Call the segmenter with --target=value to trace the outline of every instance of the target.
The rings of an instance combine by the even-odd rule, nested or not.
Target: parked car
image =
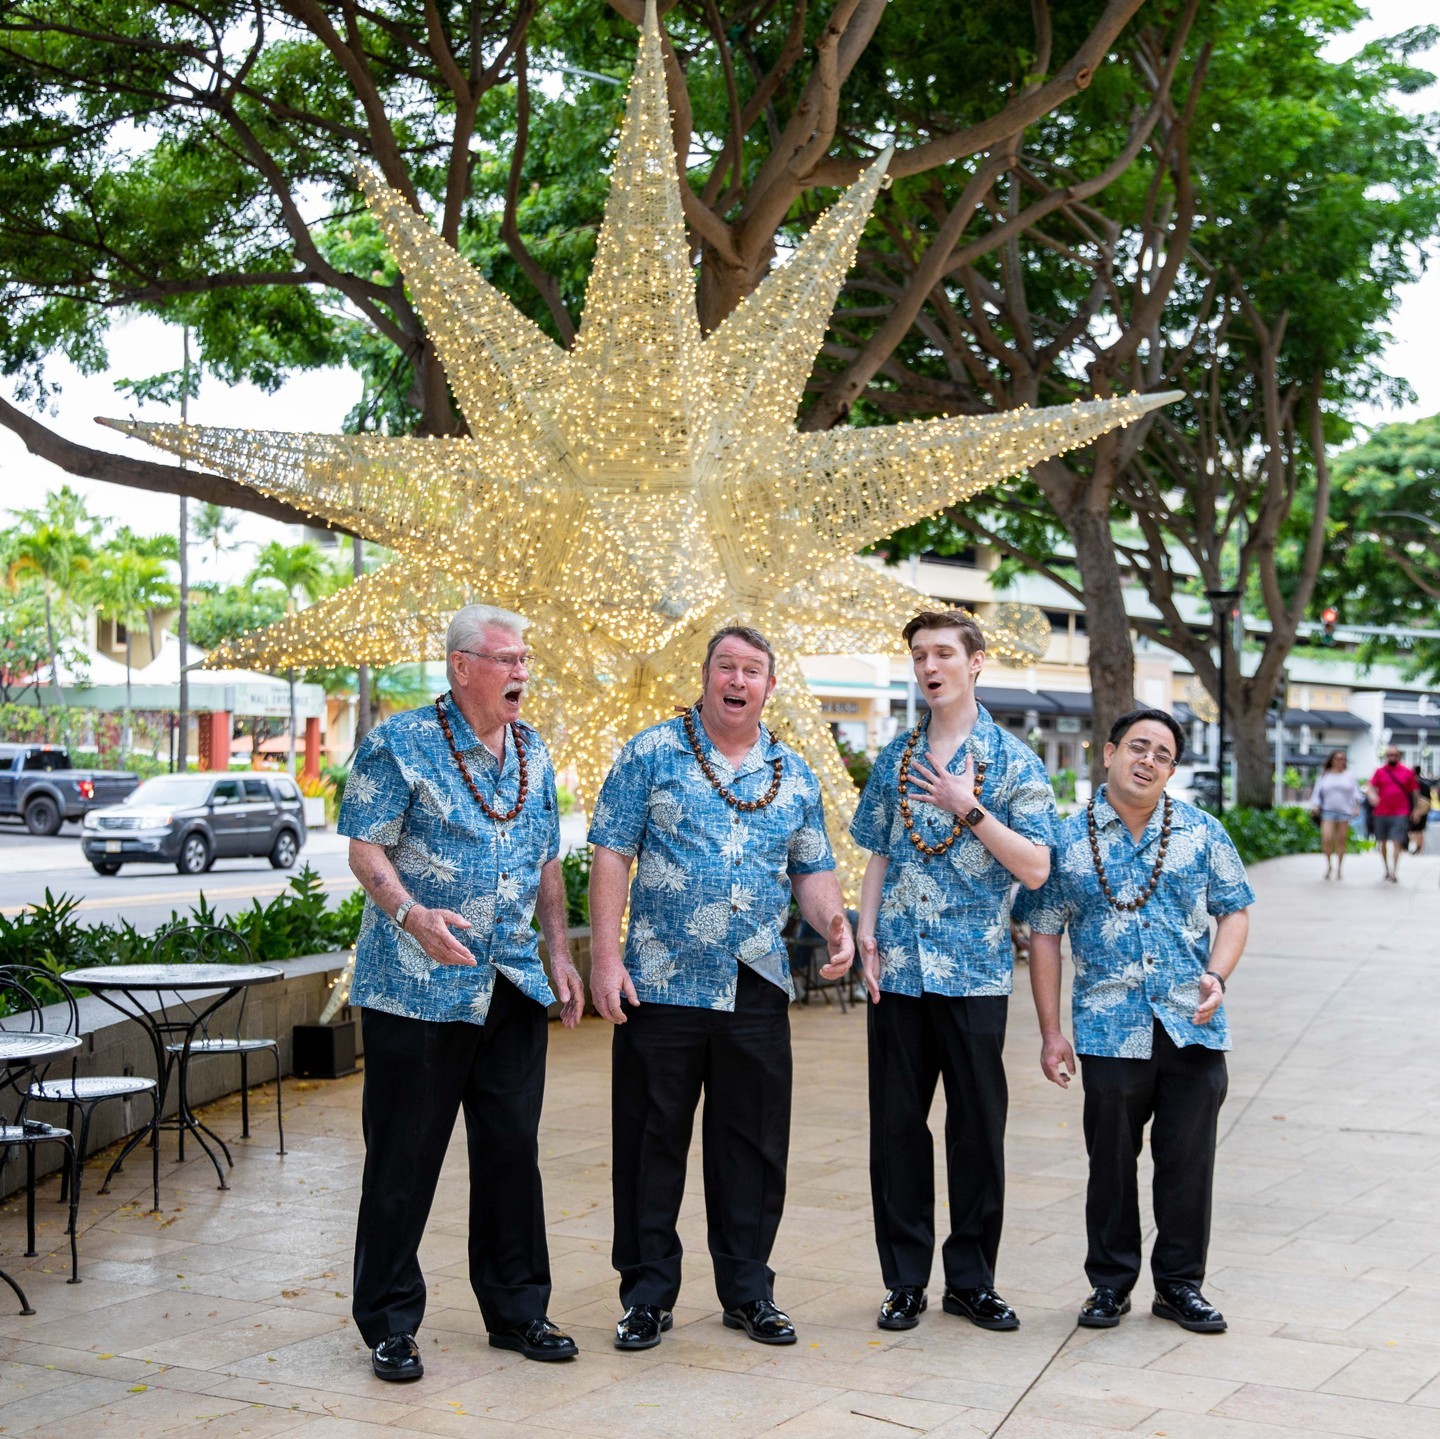
[[[173,863],[181,875],[206,872],[218,858],[265,856],[276,869],[291,869],[307,837],[302,795],[288,775],[245,774],[166,775],[145,781],[120,805],[92,812],[85,817],[81,849],[98,874],[113,875],[126,863]]]
[[[49,744],[26,744],[0,743],[0,816],[21,817],[32,834],[49,836],[58,832],[64,820],[79,820],[93,809],[116,804],[136,789],[141,781],[135,773],[74,769],[66,747]]]

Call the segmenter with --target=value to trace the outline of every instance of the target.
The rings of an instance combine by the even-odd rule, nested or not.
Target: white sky
[[[52,377],[62,385],[57,413],[47,418],[54,429],[81,444],[165,460],[162,453],[93,424],[94,416],[176,419],[178,415],[153,405],[136,408],[113,388],[115,376],[138,377],[180,368],[180,331],[144,316],[114,323],[110,336],[111,371],[101,376],[83,377],[61,359],[53,362]],[[191,422],[279,430],[338,431],[343,417],[360,396],[359,377],[341,370],[299,374],[273,396],[247,386],[228,388],[207,377],[191,407]],[[85,496],[94,514],[147,534],[178,527],[178,499],[98,481],[76,480],[28,453],[14,433],[0,426],[0,509],[40,505],[47,491],[67,482]],[[1416,403],[1399,411],[1365,407],[1355,413],[1367,425],[1440,413],[1440,351],[1434,339],[1440,332],[1440,249],[1435,250],[1428,273],[1404,290],[1392,323],[1393,342],[1386,353],[1391,372],[1405,377],[1419,396]],[[1344,55],[1371,39],[1434,20],[1434,0],[1372,0],[1369,20],[1336,48]],[[243,511],[237,511],[239,550],[221,560],[220,578],[237,579],[252,563],[256,547],[275,537],[290,542],[293,530]],[[196,579],[215,578],[208,550],[192,550],[192,571]],[[1440,93],[1434,87],[1406,101],[1415,110],[1440,109]],[[1440,49],[1427,57],[1431,68],[1440,68]]]

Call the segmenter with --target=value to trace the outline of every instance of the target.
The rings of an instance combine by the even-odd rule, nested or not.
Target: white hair
[[[445,641],[447,680],[453,684],[450,655],[455,650],[469,650],[479,643],[485,630],[492,627],[502,629],[514,634],[517,640],[523,639],[523,635],[530,622],[525,617],[497,606],[482,604],[471,604],[462,608],[454,615],[447,628]]]

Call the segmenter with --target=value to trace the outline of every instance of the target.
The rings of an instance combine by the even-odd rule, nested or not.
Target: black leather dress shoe
[[[903,1286],[888,1290],[877,1317],[877,1327],[888,1330],[907,1330],[916,1327],[920,1315],[925,1312],[928,1303],[925,1289],[917,1286]]]
[[[1019,1327],[1019,1320],[1013,1310],[991,1287],[956,1289],[946,1288],[942,1300],[943,1309],[947,1313],[968,1318],[976,1326],[991,1330],[1012,1330]]]
[[[641,1350],[653,1348],[660,1344],[662,1334],[673,1327],[673,1312],[651,1305],[632,1305],[616,1326],[614,1345],[619,1350]]]
[[[796,1343],[797,1337],[792,1321],[768,1299],[758,1299],[723,1311],[723,1322],[726,1327],[744,1330],[750,1339],[760,1343],[774,1345],[788,1345]]]
[[[492,1331],[489,1335],[489,1342],[492,1347],[519,1351],[525,1358],[540,1361],[557,1361],[576,1357],[578,1350],[572,1338],[570,1338],[543,1316],[505,1330]]]
[[[1124,1294],[1108,1286],[1096,1286],[1081,1307],[1077,1322],[1081,1327],[1104,1328],[1117,1326],[1121,1317],[1131,1311],[1131,1303],[1128,1293]]]
[[[1156,1316],[1172,1321],[1188,1331],[1199,1333],[1221,1333],[1227,1329],[1227,1323],[1222,1314],[1202,1296],[1197,1285],[1189,1282],[1172,1282],[1157,1285],[1151,1312]]]
[[[405,1382],[417,1380],[423,1376],[424,1368],[419,1348],[413,1335],[407,1331],[385,1337],[372,1351],[372,1366],[374,1374],[380,1379],[393,1382]]]

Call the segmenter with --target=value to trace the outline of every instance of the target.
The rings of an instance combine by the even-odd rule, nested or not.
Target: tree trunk
[[[357,746],[372,728],[370,681],[370,667],[362,662],[357,668],[357,701],[354,740]],[[358,581],[365,576],[363,541],[357,537],[353,544],[353,562],[354,578]]]
[[[1235,804],[1240,807],[1268,809],[1272,806],[1274,763],[1267,735],[1268,696],[1255,687],[1255,693],[1228,696],[1229,721],[1235,767]]]
[[[1105,740],[1114,721],[1134,705],[1134,655],[1125,608],[1123,586],[1110,529],[1108,509],[1100,513],[1083,504],[1064,516],[1072,540],[1085,598],[1088,642],[1088,666],[1092,695],[1093,713],[1090,776],[1096,786],[1104,779],[1103,754]]]
[[[125,654],[126,658],[126,705],[121,737],[121,761],[122,765],[128,762],[132,741],[132,719],[133,701],[132,678],[132,634],[130,625],[126,624]]]
[[[51,668],[51,679],[57,709],[62,708],[64,703],[58,671],[58,654],[54,630],[50,581],[46,579],[44,589],[45,619]],[[37,688],[37,698],[43,693]]]

